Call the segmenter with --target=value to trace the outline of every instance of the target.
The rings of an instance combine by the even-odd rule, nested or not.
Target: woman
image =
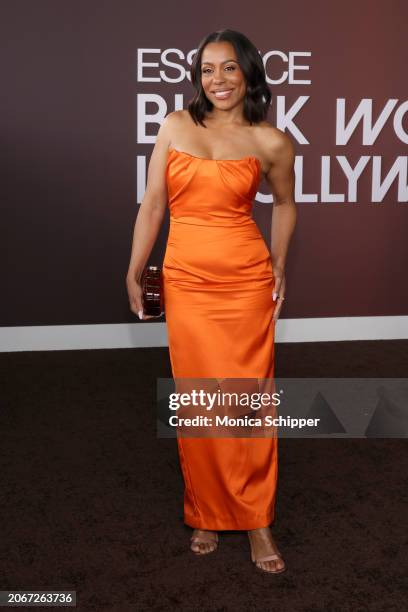
[[[191,70],[191,77],[196,93],[186,110],[169,113],[160,127],[149,165],[146,191],[136,219],[127,283],[131,310],[144,320],[151,318],[143,313],[140,278],[159,231],[168,204],[170,211],[170,227],[163,267],[165,307],[173,377],[229,378],[271,378],[274,374],[274,332],[285,294],[285,259],[296,220],[294,197],[294,148],[288,136],[265,120],[272,96],[266,84],[263,62],[255,46],[241,33],[227,29],[210,34],[199,45]],[[213,552],[218,544],[218,530],[248,530],[252,561],[263,571],[276,574],[285,570],[285,564],[272,536],[269,524],[274,520],[277,474],[277,438],[178,438],[179,457],[185,483],[184,504],[184,522],[194,528],[190,547],[197,555]],[[274,198],[270,253],[251,214],[252,205],[262,173],[270,185]]]

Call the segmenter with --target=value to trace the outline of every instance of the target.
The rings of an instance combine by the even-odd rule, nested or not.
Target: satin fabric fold
[[[164,295],[170,358],[173,378],[271,378],[274,374],[274,341],[275,325],[273,318],[275,303],[272,299],[274,279],[270,254],[260,231],[252,216],[253,199],[260,181],[261,169],[259,159],[251,156],[235,160],[215,160],[202,158],[170,148],[167,163],[167,181],[170,224],[163,266]],[[269,525],[274,519],[278,467],[277,438],[178,438],[179,457],[184,481],[184,522],[192,527],[215,530],[248,530]]]

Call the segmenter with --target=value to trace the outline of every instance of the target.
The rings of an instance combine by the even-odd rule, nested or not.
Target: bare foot
[[[248,531],[248,535],[250,542],[252,557],[256,564],[259,568],[270,573],[279,573],[287,568],[281,556],[273,560],[263,561],[255,561],[258,559],[280,553],[273,539],[271,531],[269,527],[266,527]]]
[[[217,549],[218,541],[218,536],[217,532],[208,530],[194,529],[193,533],[191,537],[191,550],[197,554],[206,554],[212,552]]]

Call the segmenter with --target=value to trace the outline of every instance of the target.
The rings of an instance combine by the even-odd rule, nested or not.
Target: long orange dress
[[[252,205],[261,177],[261,162],[253,156],[232,160],[215,160],[203,158],[171,148],[167,160],[167,181],[170,224],[163,266],[164,295],[170,359],[173,377],[242,378],[268,378],[274,376],[274,341],[275,325],[273,314],[276,303],[272,299],[274,278],[270,253],[252,215]],[[184,480],[184,522],[191,527],[209,530],[249,530],[268,526],[274,518],[278,466],[276,437],[177,438],[180,463]]]

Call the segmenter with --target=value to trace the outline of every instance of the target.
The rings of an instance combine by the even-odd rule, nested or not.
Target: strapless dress
[[[273,319],[275,303],[272,298],[274,278],[270,252],[252,215],[253,202],[261,177],[261,162],[254,156],[228,160],[205,159],[176,149],[169,149],[166,171],[170,224],[163,265],[163,283],[170,362],[174,378],[272,378],[274,374],[274,345],[275,323]],[[178,437],[177,442],[184,483],[184,522],[195,528],[214,530],[248,530],[268,526],[274,518],[278,463],[276,437],[255,438],[233,437]]]

